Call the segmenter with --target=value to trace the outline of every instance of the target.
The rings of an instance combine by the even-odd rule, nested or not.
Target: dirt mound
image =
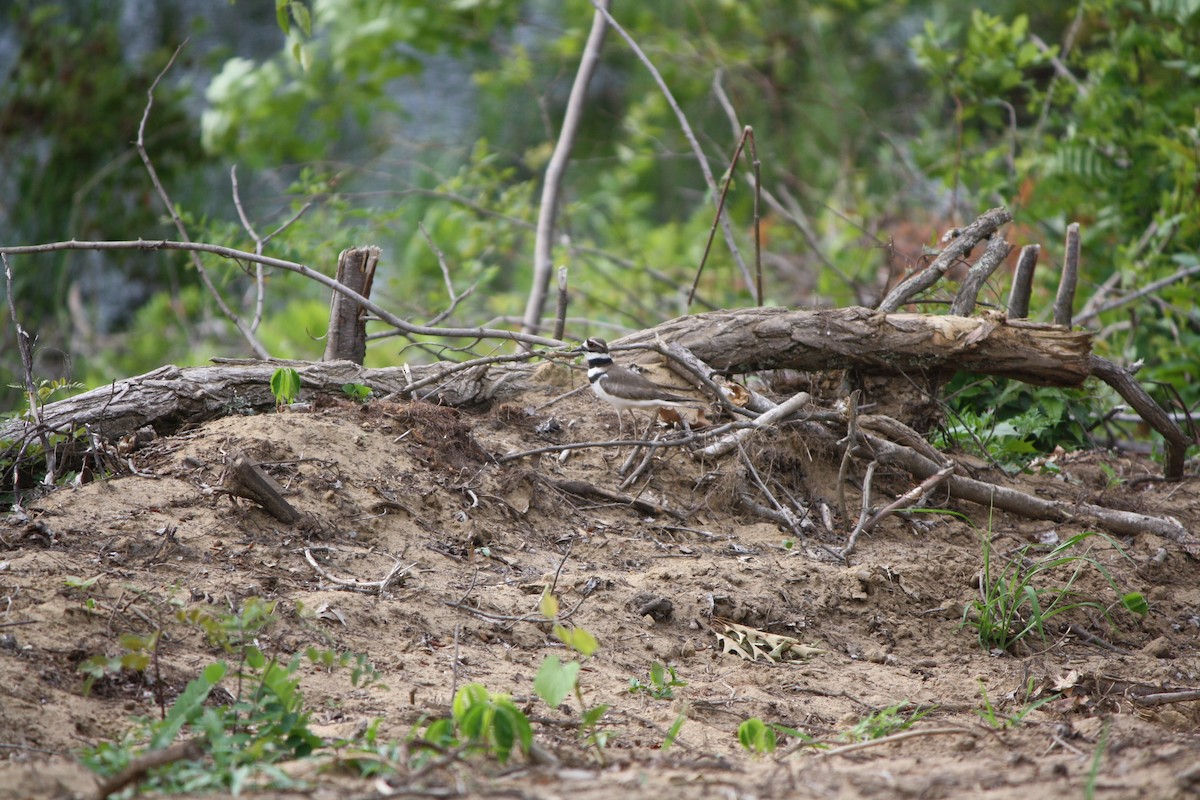
[[[275,620],[258,635],[258,646],[284,661],[311,646],[367,655],[382,683],[353,687],[343,671],[304,666],[302,689],[320,736],[348,739],[379,717],[378,740],[403,740],[418,721],[446,715],[454,689],[472,681],[511,695],[533,722],[542,759],[511,770],[478,758],[427,771],[410,787],[434,796],[705,797],[709,796],[962,797],[1079,796],[1097,763],[1096,797],[1193,796],[1200,783],[1200,702],[1152,701],[1200,682],[1200,564],[1148,533],[1121,540],[1124,554],[1097,537],[1088,552],[1122,590],[1145,592],[1151,611],[1142,619],[1120,610],[1112,588],[1094,568],[1083,571],[1077,589],[1112,606],[1113,626],[1093,609],[1070,615],[1010,654],[985,653],[961,621],[964,606],[979,595],[982,537],[989,536],[996,566],[1030,542],[1063,542],[1082,528],[1023,520],[956,503],[949,514],[893,516],[860,542],[847,564],[831,554],[845,539],[816,525],[803,540],[736,510],[736,485],[746,479],[737,455],[707,461],[663,447],[641,479],[621,490],[617,470],[625,452],[594,448],[496,462],[496,456],[552,445],[614,438],[617,418],[588,394],[532,411],[557,391],[475,415],[429,404],[339,404],[289,413],[227,417],[155,442],[131,456],[132,473],[49,494],[0,530],[0,715],[0,797],[81,796],[91,784],[66,756],[102,741],[120,740],[135,716],[157,716],[205,666],[223,655],[200,630],[178,622],[178,611],[233,612],[254,596],[278,601]],[[1101,472],[1094,454],[1063,461],[1059,478],[1023,478],[1025,491],[1173,515],[1191,531],[1200,529],[1197,482],[1121,484],[1145,466],[1112,458]],[[558,597],[562,616],[595,636],[600,648],[579,674],[588,704],[608,703],[602,760],[581,742],[576,698],[553,710],[534,695],[533,681],[546,655],[568,656],[537,609],[548,585]],[[835,497],[839,462],[793,436],[762,435],[749,446],[765,481],[797,496]],[[223,471],[237,453],[263,465],[303,517],[290,527],[223,491]],[[84,696],[79,666],[98,656],[120,658],[123,634],[145,635],[163,631],[153,668],[105,673]],[[737,726],[751,717],[793,728],[833,748],[798,747],[792,738],[771,757],[752,758],[737,744]],[[825,650],[808,657],[747,660],[727,651],[746,629]],[[924,715],[901,738],[850,750],[878,711],[898,706],[898,716]],[[334,794],[367,794],[380,786],[333,769],[303,777]],[[671,666],[681,684],[660,700],[647,690],[652,662]],[[878,475],[876,486],[890,496],[912,487],[906,474]],[[664,737],[682,713],[686,718],[673,747],[664,752]]]

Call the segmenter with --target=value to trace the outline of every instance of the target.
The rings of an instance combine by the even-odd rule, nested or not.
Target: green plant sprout
[[[1013,715],[1003,715],[994,707],[989,698],[986,685],[982,679],[978,680],[983,703],[983,709],[977,709],[975,713],[991,727],[998,730],[1012,728],[1021,724],[1029,714],[1044,705],[1061,697],[1058,693],[1049,695],[1033,701],[1034,680],[1031,676],[1025,686],[1024,704]]]
[[[552,708],[557,708],[569,694],[574,693],[581,709],[580,728],[586,744],[594,748],[598,758],[603,762],[602,752],[607,742],[608,733],[599,728],[599,722],[610,706],[604,703],[588,708],[578,678],[582,660],[563,661],[555,654],[545,658],[535,678],[534,687],[536,694]],[[552,631],[556,638],[584,659],[591,657],[597,651],[599,646],[594,636],[584,629],[574,626],[567,627],[557,620],[559,607],[557,599],[547,590],[543,594],[539,603],[539,610],[547,619],[553,621]]]
[[[145,790],[165,793],[242,792],[252,780],[285,789],[299,784],[276,765],[309,756],[330,744],[308,727],[311,714],[301,691],[299,671],[305,658],[323,669],[353,663],[352,680],[360,686],[373,682],[378,673],[362,658],[343,657],[314,649],[283,662],[267,657],[254,642],[256,636],[275,620],[277,604],[251,597],[237,613],[216,615],[199,610],[180,614],[181,620],[203,630],[211,642],[238,660],[234,669],[223,659],[209,664],[173,702],[161,719],[140,718],[121,740],[85,750],[80,759],[92,770],[108,777],[125,769],[139,755],[171,746],[187,729],[200,756],[176,761],[157,768],[139,786]],[[209,702],[215,687],[231,677],[236,684],[233,703],[215,705]],[[133,667],[145,666],[144,653],[150,642],[123,640]],[[107,661],[90,664],[87,669],[102,676],[115,665]]]
[[[908,729],[921,719],[936,710],[936,706],[918,709],[907,701],[903,701],[894,705],[876,711],[862,719],[841,735],[842,739],[854,742],[878,739]],[[904,709],[914,709],[909,713],[904,713]]]
[[[288,367],[281,367],[274,371],[270,380],[270,388],[278,407],[290,404],[297,398],[301,385],[301,380],[299,374],[295,369]]]
[[[1022,546],[1011,560],[997,570],[994,562],[990,533],[981,535],[983,563],[980,586],[980,597],[964,607],[961,626],[975,628],[980,645],[985,649],[1007,651],[1032,633],[1046,642],[1046,624],[1058,615],[1085,608],[1100,612],[1110,624],[1115,624],[1108,607],[1076,588],[1077,582],[1090,567],[1100,574],[1117,594],[1119,604],[1132,613],[1142,616],[1148,612],[1148,603],[1141,592],[1123,593],[1107,569],[1086,551],[1082,553],[1071,552],[1078,546],[1095,537],[1108,542],[1124,557],[1129,558],[1111,536],[1096,532],[1086,532],[1070,537],[1039,557],[1033,555],[1040,545],[1028,544]],[[1059,569],[1070,569],[1070,575],[1062,585],[1038,585]]]
[[[356,383],[347,383],[342,385],[341,390],[346,396],[355,401],[361,403],[365,402],[372,396],[372,390],[368,387],[362,384]]]
[[[632,694],[643,692],[650,695],[656,699],[672,699],[674,695],[673,688],[686,686],[687,682],[678,679],[675,668],[655,661],[651,665],[649,675],[649,684],[642,683],[637,677],[630,678],[628,691]]]

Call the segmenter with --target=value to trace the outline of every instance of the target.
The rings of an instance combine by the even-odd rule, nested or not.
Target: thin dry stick
[[[881,746],[916,737],[954,734],[974,736],[973,732],[968,729],[958,728],[938,728],[922,730],[910,730],[871,740],[851,744],[815,753],[820,757],[825,757],[844,754],[864,749]]]
[[[16,310],[14,289],[11,268],[6,255],[0,253],[4,268],[6,280],[6,292],[11,319],[15,329],[18,349],[22,364],[22,380],[31,419],[45,455],[47,466],[47,479],[52,483],[57,480],[56,458],[54,448],[50,446],[45,427],[42,422],[40,400],[34,381],[33,372],[32,338],[20,323]],[[24,453],[28,439],[22,446],[21,452],[12,464],[14,496],[17,490],[19,482],[19,462]]]
[[[1029,304],[1031,296],[1033,276],[1037,265],[1041,247],[1037,243],[1023,247],[1019,255],[1010,294],[1007,314],[1009,319],[1024,319],[1028,317]]]
[[[739,441],[737,447],[740,459],[746,468],[751,480],[769,502],[776,512],[771,518],[783,521],[796,538],[803,538],[803,534],[796,519],[796,515],[780,503],[766,485]]]
[[[1195,275],[1200,275],[1200,265],[1194,265],[1178,271],[1169,276],[1153,282],[1130,294],[1103,304],[1096,308],[1085,311],[1075,318],[1074,322],[1078,325],[1083,325],[1100,314],[1116,309],[1154,293],[1171,284]]]
[[[449,306],[426,323],[429,327],[435,325],[451,315],[462,300],[471,295],[478,285],[473,284],[461,294],[456,294],[452,281],[448,265],[443,252],[437,246],[422,222],[418,222],[418,227],[430,248],[437,258],[450,301]]]
[[[588,86],[596,69],[607,30],[606,21],[609,0],[603,0],[598,5],[567,104],[560,133],[546,170],[540,204],[535,237],[534,270],[530,292],[527,302],[522,330],[526,334],[538,334],[552,272],[552,255],[555,225],[564,175],[577,134],[585,105]]]
[[[838,479],[837,501],[839,514],[844,524],[849,520],[845,492],[845,484],[853,451],[857,442],[857,421],[858,405],[861,394],[861,389],[855,389],[850,395],[847,402],[847,436],[837,444],[845,446],[839,470]]]
[[[500,339],[550,347],[562,346],[563,342],[539,336],[533,336],[515,331],[486,328],[438,328],[412,324],[387,311],[369,299],[331,278],[304,265],[222,246],[186,241],[156,240],[139,240],[133,241],[70,241],[20,246],[0,247],[0,254],[26,254],[68,250],[175,250],[204,252],[240,261],[248,261],[298,273],[348,297],[383,321],[408,335],[431,336],[447,338]]]
[[[263,239],[258,235],[245,212],[241,201],[235,164],[230,167],[231,191],[236,211],[244,229],[255,243],[255,253],[261,255],[263,251]],[[255,312],[250,327],[252,331],[257,331],[262,319],[264,306],[265,290],[265,280],[263,264],[255,264],[255,281],[256,293]]]
[[[878,462],[873,460],[867,466],[862,487],[861,506],[858,522],[848,538],[846,545],[840,550],[834,553],[844,561],[855,545],[860,534],[864,532],[870,507],[871,486],[875,470],[878,466]]]
[[[602,11],[609,25],[621,35],[653,77],[675,115],[699,165],[714,202],[718,201],[718,187],[706,157],[686,117],[678,104],[661,74],[630,34],[615,20],[607,10],[601,8],[599,0],[591,0],[593,6]],[[753,280],[737,246],[732,227],[727,216],[721,216],[721,222],[723,233],[730,251],[742,274],[747,286],[752,285]]]
[[[886,517],[898,511],[911,506],[921,501],[948,479],[954,471],[954,465],[949,465],[925,480],[920,484],[886,506],[865,522],[861,520],[845,546],[836,554],[844,560],[853,550],[859,535],[872,530]],[[869,491],[865,482],[864,492]],[[876,465],[873,460],[871,466]]]
[[[1078,277],[1080,246],[1080,223],[1071,223],[1067,229],[1064,262],[1062,273],[1053,309],[1053,319],[1055,324],[1070,327],[1072,323],[1073,307]]]
[[[705,265],[710,252],[714,236],[719,223],[724,219],[723,212],[730,185],[733,179],[737,163],[748,138],[753,141],[752,127],[746,126],[736,144],[725,180],[722,186],[712,224],[705,245],[704,250],[689,293],[687,303],[689,307],[695,294]],[[761,272],[761,259],[758,263],[759,272],[758,287],[758,304],[762,305]],[[755,211],[756,237],[756,253],[758,253],[758,243],[757,194],[756,192]],[[746,281],[749,285],[749,276]]]
[[[565,264],[558,268],[557,277],[557,286],[558,290],[553,338],[558,340],[562,340],[564,333],[569,300],[568,289],[568,268]]]
[[[147,92],[147,101],[139,127],[135,146],[159,197],[184,242],[191,242],[186,229],[161,181],[145,146],[145,130],[153,103],[155,89],[172,65],[188,40],[184,40],[175,51],[166,65],[153,82]],[[220,310],[237,328],[259,359],[270,359],[270,353],[257,339],[254,333],[235,311],[229,307],[207,273],[200,258],[193,251],[192,259],[193,265],[206,288],[214,298]]]
[[[745,126],[745,135],[748,141],[753,175],[753,222],[754,230],[756,291],[757,301],[760,306],[764,304],[765,300],[762,269],[760,200],[761,194],[761,163],[757,155],[755,140],[752,127]]]
[[[305,547],[304,554],[306,560],[318,574],[335,585],[343,587],[351,591],[381,593],[385,591],[390,584],[407,575],[409,570],[416,564],[411,564],[405,567],[397,560],[383,579],[375,581],[365,581],[354,578],[341,578],[333,575],[319,565],[311,553],[311,549]]]

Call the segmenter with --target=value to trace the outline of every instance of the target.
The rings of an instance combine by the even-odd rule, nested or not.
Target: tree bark
[[[1039,386],[1079,387],[1090,374],[1091,333],[990,315],[972,318],[909,313],[887,313],[859,307],[822,310],[794,310],[783,308],[734,309],[681,317],[613,342],[615,346],[641,344],[661,339],[682,344],[719,372],[739,373],[780,367],[808,371],[854,368],[870,373],[889,374],[934,370],[955,371],[962,370],[1016,379]]]
[[[360,365],[364,362],[366,350],[366,309],[346,295],[339,292],[332,292],[330,318],[323,361],[349,360]],[[344,250],[339,256],[336,281],[369,299],[371,293],[375,271],[381,252],[380,247],[366,246]]]

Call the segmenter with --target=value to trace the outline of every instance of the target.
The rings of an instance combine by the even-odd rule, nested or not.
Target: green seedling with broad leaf
[[[362,403],[367,401],[372,396],[372,390],[368,387],[359,383],[347,383],[342,385],[341,390],[346,396],[355,401]]]
[[[278,406],[288,405],[294,402],[298,396],[301,386],[300,374],[295,369],[288,367],[281,367],[274,371],[270,380],[271,391]]]
[[[545,658],[535,678],[534,687],[536,694],[552,708],[557,708],[569,694],[574,694],[581,710],[580,727],[586,743],[594,747],[598,758],[603,761],[602,751],[607,742],[607,732],[599,729],[599,722],[611,706],[603,703],[588,708],[578,678],[583,661],[574,659],[564,661],[555,654]],[[553,621],[552,630],[554,636],[568,648],[578,654],[581,660],[593,656],[599,646],[594,636],[583,628],[565,625],[558,620],[559,605],[557,599],[547,590],[543,594],[539,603],[539,610],[547,619]]]
[[[741,746],[750,753],[757,755],[768,755],[774,752],[777,742],[775,729],[759,718],[755,717],[746,720],[740,724],[737,730],[737,737]]]

